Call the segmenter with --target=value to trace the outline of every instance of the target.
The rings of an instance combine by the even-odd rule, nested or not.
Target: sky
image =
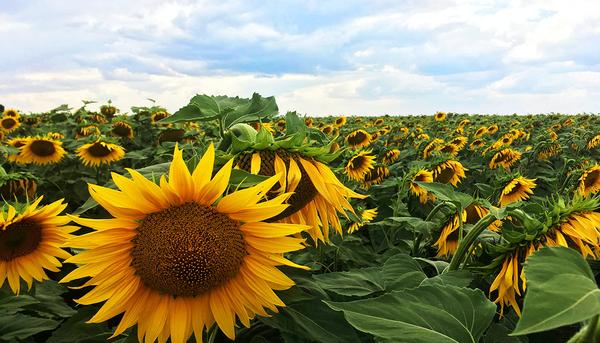
[[[22,1],[0,0],[0,103],[26,111],[45,111],[65,103],[78,108],[84,100],[94,100],[102,104],[109,99],[125,113],[132,106],[152,105],[149,98],[173,112],[185,105],[194,94],[224,95],[248,97],[255,91],[265,96],[275,96],[281,113],[292,110],[311,115],[381,115],[430,114],[437,111],[492,114],[561,112],[565,113],[600,112],[600,0],[471,1],[467,0],[385,0],[278,1],[224,0],[213,1],[105,0],[98,1],[34,0]]]

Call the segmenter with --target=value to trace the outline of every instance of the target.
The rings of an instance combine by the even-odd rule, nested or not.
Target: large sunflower
[[[132,179],[113,173],[113,179],[119,191],[95,185],[89,185],[91,196],[115,218],[95,219],[74,218],[75,221],[97,231],[69,240],[70,247],[87,250],[67,260],[81,266],[66,276],[61,282],[87,277],[92,277],[83,285],[95,287],[77,301],[83,305],[106,301],[90,322],[102,322],[123,313],[115,335],[137,323],[138,340],[148,342],[165,341],[170,337],[173,343],[185,343],[193,333],[200,343],[204,331],[216,323],[227,337],[234,340],[237,318],[246,328],[256,315],[267,316],[266,308],[277,313],[277,306],[286,306],[273,291],[287,289],[295,283],[275,267],[281,265],[301,267],[283,257],[284,253],[304,248],[303,239],[287,237],[307,229],[302,225],[260,222],[278,215],[288,206],[283,203],[291,194],[285,193],[267,201],[259,202],[281,177],[280,173],[253,187],[222,196],[228,186],[233,160],[228,161],[211,179],[214,160],[214,149],[211,145],[191,174],[183,159],[181,151],[176,146],[168,178],[162,177],[158,186],[134,170],[128,170]]]
[[[506,148],[496,153],[492,158],[489,163],[489,168],[494,169],[500,167],[507,169],[514,165],[520,159],[522,154],[518,151],[508,148]]]
[[[511,203],[528,199],[533,192],[533,190],[536,186],[535,179],[528,179],[520,176],[511,180],[502,190],[499,201],[500,206],[505,206]]]
[[[466,177],[465,171],[467,171],[460,162],[453,160],[448,160],[439,164],[433,168],[433,178],[434,182],[443,183],[449,183],[456,187],[459,182]]]
[[[596,194],[600,189],[600,166],[596,165],[586,170],[582,175],[579,180],[578,193],[583,196],[587,197],[592,194]]]
[[[416,182],[424,182],[429,183],[433,182],[433,172],[426,170],[422,169],[418,171],[413,177],[409,187],[410,192],[416,196],[418,196],[421,204],[424,204],[433,196],[428,194],[427,190],[417,184]]]
[[[345,173],[350,179],[358,181],[363,179],[364,175],[370,170],[374,168],[375,156],[370,154],[370,151],[361,151],[350,159],[347,164],[345,168]]]
[[[330,225],[338,233],[342,234],[342,227],[338,217],[338,213],[345,215],[345,211],[354,212],[348,201],[351,198],[364,198],[367,197],[356,193],[344,186],[337,178],[327,165],[298,153],[292,152],[282,149],[276,150],[264,150],[251,153],[244,153],[239,156],[237,163],[237,167],[255,174],[270,176],[280,173],[279,187],[268,193],[272,197],[283,192],[294,192],[288,202],[290,206],[284,211],[275,216],[269,218],[269,221],[279,221],[287,223],[307,224],[311,227],[307,232],[315,242],[321,241],[328,242]]]
[[[77,149],[77,154],[84,165],[94,167],[104,164],[109,164],[120,160],[124,157],[125,153],[124,149],[119,145],[101,141],[96,141],[96,142],[85,144],[81,146]]]
[[[69,253],[61,249],[66,241],[72,237],[70,234],[79,228],[75,226],[66,226],[70,221],[69,217],[58,215],[68,206],[60,200],[45,206],[37,208],[42,199],[42,196],[29,205],[24,205],[23,211],[17,211],[14,207],[9,205],[7,213],[0,211],[0,288],[7,279],[10,287],[14,293],[19,294],[20,290],[20,279],[24,280],[30,289],[34,279],[40,282],[48,279],[44,269],[57,272],[62,265],[58,258],[65,259],[71,257]]]
[[[0,129],[6,133],[9,133],[15,131],[20,125],[19,121],[16,117],[5,116],[0,119]]]
[[[347,143],[349,147],[356,149],[368,146],[371,142],[371,134],[361,129],[351,132],[346,138],[346,143]]]
[[[30,163],[42,165],[58,163],[63,158],[66,153],[62,146],[62,142],[60,141],[42,137],[34,137],[28,139],[20,149],[21,161],[25,163]]]
[[[560,246],[569,247],[580,251],[584,257],[590,256],[597,259],[600,258],[600,213],[589,211],[579,211],[570,214],[559,223],[552,227],[541,240],[544,245],[549,246]]]
[[[590,150],[591,150],[599,146],[600,144],[600,134],[593,137],[588,141],[587,145],[587,149]]]

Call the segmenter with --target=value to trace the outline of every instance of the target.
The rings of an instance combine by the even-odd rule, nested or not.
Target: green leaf
[[[247,102],[238,106],[230,112],[224,115],[223,118],[224,128],[226,129],[235,124],[245,122],[257,121],[263,118],[270,118],[274,116],[278,113],[278,108],[274,97],[270,97],[264,98],[257,93],[254,93],[251,99]]]
[[[270,177],[268,176],[252,174],[244,170],[240,169],[232,169],[231,174],[229,181],[229,184],[236,187],[245,188],[251,187],[268,179]]]
[[[380,268],[374,267],[366,268],[353,270],[346,272],[335,272],[317,275],[313,275],[318,285],[324,289],[346,296],[364,296],[384,290],[383,281]]]
[[[190,103],[177,111],[172,115],[161,120],[158,122],[165,123],[174,123],[184,121],[202,121],[211,120],[217,118],[221,113],[219,105],[214,97],[206,95],[195,95],[190,101]]]
[[[66,287],[61,285],[54,281],[50,280],[45,282],[36,284],[34,297],[39,301],[39,304],[33,304],[27,307],[28,310],[33,310],[42,315],[53,317],[60,317],[64,318],[72,316],[76,311],[66,304],[62,296],[61,295],[67,291]]]
[[[9,291],[2,290],[0,293],[0,316],[10,315],[25,310],[26,306],[39,303],[39,301],[31,296],[22,294],[18,296]]]
[[[424,188],[434,194],[439,200],[451,202],[456,204],[460,204],[463,209],[465,208],[475,201],[473,197],[467,194],[456,191],[451,185],[445,184],[437,183],[415,182],[420,186]]]
[[[436,343],[455,343],[478,342],[495,315],[496,306],[488,300],[482,292],[478,290],[448,286],[434,285],[436,286],[422,286],[417,288],[394,292],[375,298],[344,303],[336,302],[325,302],[333,309],[343,311],[346,318],[354,327],[361,331],[369,333],[387,342]]]
[[[584,321],[600,313],[600,291],[589,266],[580,253],[572,249],[560,247],[550,248],[546,247],[529,256],[525,264],[525,275],[527,279],[527,292],[525,297],[522,316],[517,325],[512,335],[522,335],[549,330],[559,327]]]
[[[38,318],[19,313],[6,316],[0,316],[0,340],[10,341],[21,340],[42,332],[55,329],[59,324],[60,322],[55,320],[42,318]]]
[[[112,336],[112,331],[104,324],[90,324],[86,323],[95,313],[97,309],[93,307],[83,307],[74,315],[62,324],[53,332],[52,336],[48,339],[47,343],[60,343],[97,342],[99,343],[106,342],[108,337]]]

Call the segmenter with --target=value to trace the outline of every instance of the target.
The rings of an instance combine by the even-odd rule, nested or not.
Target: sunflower
[[[345,125],[347,121],[347,118],[345,116],[341,116],[335,119],[334,125],[339,128]]]
[[[93,135],[100,135],[100,129],[95,125],[84,125],[79,127],[78,127],[75,138],[76,137],[77,138],[85,137]]]
[[[469,145],[469,149],[472,150],[474,150],[481,147],[485,146],[485,141],[481,139],[476,139]]]
[[[518,151],[508,148],[506,148],[496,153],[492,158],[489,163],[489,168],[494,169],[500,167],[500,166],[507,169],[514,165],[521,157],[522,154]]]
[[[541,239],[542,244],[546,246],[560,246],[569,247],[580,251],[584,257],[590,256],[597,259],[600,258],[600,213],[589,211],[578,211],[570,214],[564,218],[558,223],[548,230],[548,231]]]
[[[494,124],[488,127],[487,128],[487,132],[490,134],[494,134],[499,130],[499,126],[496,124]]]
[[[600,166],[596,165],[585,171],[582,175],[579,180],[578,193],[586,198],[590,195],[596,194],[600,189]]]
[[[111,132],[116,136],[123,138],[133,139],[134,135],[134,134],[132,126],[125,122],[121,121],[116,121],[112,126]]]
[[[5,182],[0,187],[0,196],[4,199],[16,199],[18,198],[33,199],[37,188],[37,182],[35,178],[28,175],[21,175],[17,174],[18,176],[10,179]]]
[[[491,297],[492,292],[497,291],[497,296],[493,303],[500,303],[500,316],[504,316],[504,307],[507,305],[511,306],[517,315],[521,317],[521,311],[516,299],[517,295],[521,296],[526,291],[526,281],[522,264],[528,256],[532,254],[536,249],[533,243],[530,243],[528,247],[519,247],[504,255],[502,259],[502,266],[491,285],[489,291]]]
[[[109,104],[110,105],[102,105],[100,108],[101,115],[109,119],[113,118],[118,111],[116,107]]]
[[[591,150],[599,146],[600,144],[600,134],[593,137],[588,141],[587,145],[587,149],[590,150]]]
[[[340,149],[340,145],[336,142],[333,142],[330,147],[330,153],[333,153],[339,150]]]
[[[411,193],[419,197],[420,204],[425,204],[431,196],[428,194],[427,190],[417,184],[416,182],[424,182],[429,183],[433,182],[433,173],[427,170],[421,169],[414,175],[409,186],[409,189]]]
[[[363,188],[366,189],[370,188],[372,185],[379,184],[388,176],[390,172],[387,166],[377,166],[365,174],[361,182]]]
[[[6,144],[15,148],[19,148],[19,152],[16,154],[10,154],[7,156],[7,160],[16,163],[23,164],[27,163],[22,159],[23,156],[21,152],[20,148],[25,145],[30,138],[26,137],[27,138],[14,138],[8,141]]]
[[[20,125],[20,123],[18,119],[14,117],[7,116],[0,118],[0,129],[6,133],[10,133],[16,130]]]
[[[275,133],[275,131],[271,122],[254,122],[249,124],[257,131],[260,131],[261,128],[264,128],[266,130],[270,133]]]
[[[468,120],[470,119],[463,119],[460,123],[459,121],[458,127],[463,128],[472,121]]]
[[[371,134],[371,140],[372,142],[377,140],[380,136],[379,132],[375,132]]]
[[[449,183],[456,187],[459,182],[466,176],[465,171],[467,171],[460,162],[453,160],[448,160],[439,164],[433,168],[433,178],[434,182],[443,183]]]
[[[334,128],[332,125],[327,125],[323,127],[321,131],[325,134],[328,135],[332,133]]]
[[[356,149],[370,145],[371,141],[371,135],[367,132],[361,129],[359,129],[350,133],[346,138],[346,142],[348,146],[354,149]]]
[[[308,117],[304,119],[305,125],[308,127],[313,127],[313,119],[309,117]]]
[[[193,333],[198,342],[202,341],[203,332],[216,324],[228,338],[234,340],[237,318],[247,328],[255,315],[268,316],[266,309],[277,312],[277,306],[286,306],[272,290],[286,290],[295,283],[275,267],[282,265],[304,268],[282,257],[284,253],[304,248],[303,239],[286,236],[299,233],[307,227],[302,225],[261,222],[281,213],[287,206],[283,202],[291,196],[287,192],[271,200],[259,202],[280,179],[281,173],[253,187],[223,195],[228,186],[233,163],[232,159],[211,178],[215,153],[211,144],[191,174],[183,159],[181,150],[176,146],[168,177],[162,176],[159,186],[134,170],[128,170],[132,179],[113,173],[113,179],[119,191],[95,185],[89,185],[91,196],[115,218],[97,219],[72,218],[77,222],[96,231],[70,240],[69,245],[74,248],[87,250],[67,260],[80,266],[60,282],[91,277],[83,286],[94,286],[92,290],[76,301],[81,304],[91,304],[107,301],[89,321],[95,324],[124,313],[114,333],[114,337],[137,323],[138,340],[147,342],[167,341],[170,336],[172,343],[185,343]]]
[[[499,201],[500,206],[505,206],[511,203],[528,199],[533,192],[533,190],[536,186],[535,179],[528,179],[520,176],[511,180],[502,190],[501,195]]]
[[[2,116],[5,117],[10,117],[14,118],[18,120],[21,117],[19,113],[16,109],[7,109],[3,112]]]
[[[467,137],[461,136],[460,136],[451,140],[449,143],[455,145],[458,149],[459,151],[463,149],[466,145],[468,141]]]
[[[475,133],[475,137],[477,138],[481,138],[482,136],[488,132],[488,128],[486,127],[480,127]]]
[[[446,119],[447,115],[445,112],[436,112],[434,115],[435,122],[436,121],[444,121]]]
[[[375,120],[373,124],[374,126],[378,126],[383,125],[385,121],[384,120],[383,118],[379,118]]]
[[[42,137],[34,137],[28,139],[20,149],[20,158],[23,163],[31,163],[40,165],[53,164],[57,163],[64,157],[66,153],[62,146],[62,142],[60,141]]]
[[[424,147],[423,152],[423,157],[424,159],[428,159],[431,155],[433,151],[437,149],[439,145],[443,144],[443,140],[438,138],[435,138]]]
[[[397,161],[400,156],[400,152],[401,153],[399,149],[392,149],[387,151],[386,151],[382,159],[383,163],[387,165],[389,165]]]
[[[20,279],[24,280],[30,289],[34,279],[39,282],[49,279],[44,270],[46,269],[57,273],[62,265],[58,258],[65,259],[71,257],[69,253],[61,249],[66,241],[72,237],[70,233],[76,231],[79,227],[66,225],[71,221],[68,217],[58,215],[68,206],[60,200],[39,208],[37,208],[43,197],[40,197],[31,204],[25,205],[23,209],[19,211],[9,204],[7,213],[0,210],[0,288],[6,279],[14,294],[20,294]]]
[[[57,140],[64,139],[64,134],[57,132],[48,132],[46,135],[47,138],[53,139]]]
[[[448,154],[453,157],[457,155],[460,149],[456,145],[449,143],[439,148],[439,150],[440,152]]]
[[[558,143],[553,143],[541,149],[538,153],[537,157],[541,160],[546,160],[559,154],[561,147]]]
[[[267,218],[271,222],[278,221],[295,224],[307,224],[311,227],[307,232],[316,244],[320,241],[329,242],[329,227],[342,234],[342,227],[338,217],[338,213],[345,215],[345,211],[354,211],[348,200],[352,198],[364,198],[367,197],[356,193],[344,186],[328,166],[298,152],[290,152],[284,149],[257,151],[253,153],[242,153],[237,160],[237,167],[255,174],[269,176],[280,174],[279,187],[270,191],[268,195],[272,198],[283,192],[294,192],[288,201],[289,207],[274,217]]]
[[[478,204],[474,203],[466,207],[462,212],[462,218],[458,218],[458,214],[452,216],[444,226],[437,241],[435,242],[434,246],[438,248],[437,257],[447,257],[454,254],[458,248],[459,240],[459,229],[461,225],[461,219],[463,224],[475,224],[482,218],[489,213],[488,209]],[[499,222],[497,221],[488,226],[488,229],[492,231],[498,231],[499,226]]]
[[[79,147],[76,151],[81,161],[85,166],[98,167],[103,164],[109,164],[120,160],[124,157],[125,153],[124,149],[119,145],[97,140],[96,142],[85,144]]]
[[[355,232],[362,227],[367,223],[369,223],[378,216],[378,211],[377,207],[372,209],[366,209],[361,212],[360,217],[360,221],[358,222],[354,222],[349,226],[348,230],[348,234],[351,234]]]
[[[370,170],[374,168],[375,156],[371,155],[371,151],[361,151],[350,159],[347,164],[345,168],[345,172],[348,177],[353,180],[359,181],[363,179],[364,175]]]
[[[169,114],[165,111],[157,111],[151,115],[151,122],[153,123],[157,123],[158,121],[163,119],[169,116]]]

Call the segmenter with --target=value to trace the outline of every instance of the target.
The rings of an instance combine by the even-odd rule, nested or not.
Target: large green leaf
[[[475,201],[473,197],[467,194],[460,192],[456,191],[451,185],[438,183],[433,183],[417,182],[421,187],[427,190],[435,195],[439,200],[446,201],[459,205],[463,208],[465,208]]]
[[[496,306],[488,300],[480,290],[476,290],[445,285],[432,285],[394,292],[375,298],[344,303],[336,302],[325,302],[333,309],[343,311],[346,318],[354,327],[361,331],[369,333],[387,342],[435,343],[457,343],[478,342],[484,332],[491,322],[495,314]]]
[[[98,308],[92,307],[83,307],[74,315],[63,323],[53,332],[52,336],[48,339],[47,343],[72,343],[85,342],[89,343],[96,342],[106,342],[108,337],[112,336],[112,331],[104,324],[95,324],[86,323],[96,312]]]
[[[182,121],[213,120],[221,114],[221,109],[214,97],[206,95],[196,95],[190,100],[189,104],[178,110],[171,116],[165,118],[160,121],[162,123],[174,123]]]
[[[38,318],[23,314],[18,313],[12,315],[4,316],[0,316],[0,341],[2,340],[12,342],[24,339],[44,331],[52,330],[58,326],[60,322],[55,320],[42,318]]]
[[[600,290],[596,284],[593,273],[584,258],[576,251],[572,249],[559,247],[543,248],[528,258],[525,267],[525,275],[527,279],[527,291],[524,302],[522,317],[518,323],[513,335],[521,335],[550,330],[562,326],[581,322],[594,316],[600,314]]]
[[[251,99],[246,103],[238,106],[230,112],[225,114],[223,117],[223,124],[224,128],[228,128],[233,125],[239,123],[255,121],[265,118],[270,118],[274,116],[278,113],[278,108],[274,97],[270,97],[264,98],[257,93],[254,93]]]

